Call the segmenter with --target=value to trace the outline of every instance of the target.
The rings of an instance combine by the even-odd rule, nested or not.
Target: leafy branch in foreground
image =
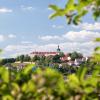
[[[0,99],[3,100],[56,100],[54,99],[59,100],[99,100],[100,91],[100,78],[98,75],[100,72],[100,67],[96,66],[94,71],[91,77],[87,76],[87,69],[88,68],[84,67],[79,68],[77,74],[72,74],[68,75],[66,80],[63,79],[63,75],[60,73],[52,69],[47,68],[44,70],[38,69],[34,72],[32,72],[32,65],[28,65],[23,71],[17,73],[15,72],[11,72],[3,67],[0,67]]]
[[[82,20],[83,15],[84,16],[91,11],[94,19],[97,20],[98,20],[99,17],[100,19],[100,0],[77,0],[77,3],[76,0],[67,0],[69,1],[65,0],[68,2],[66,3],[64,8],[61,8],[56,5],[52,5],[48,6],[53,10],[54,10],[54,12],[51,16],[50,14],[50,19],[52,19],[59,16],[65,16],[67,20],[68,25],[69,24],[74,23],[75,25],[79,24]]]

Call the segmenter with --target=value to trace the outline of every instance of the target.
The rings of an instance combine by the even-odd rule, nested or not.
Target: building
[[[71,57],[67,54],[60,58],[62,60],[60,61],[67,62],[71,60]]]
[[[40,56],[48,56],[52,55],[53,56],[57,54],[57,52],[41,52],[37,51],[39,52],[33,52],[29,55],[32,57],[37,56],[35,55]]]
[[[59,44],[56,52],[42,52],[38,51],[32,52],[30,54],[31,57],[33,57],[37,55],[38,56],[54,56],[60,53],[61,49],[60,51]]]

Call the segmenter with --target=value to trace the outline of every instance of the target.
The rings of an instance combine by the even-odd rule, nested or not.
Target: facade
[[[32,57],[36,56],[34,55],[41,56],[48,56],[52,55],[53,56],[57,54],[57,52],[41,52],[37,51],[39,52],[33,52],[29,55]]]
[[[36,55],[39,56],[54,56],[60,53],[60,50],[59,45],[56,52],[41,52],[37,51],[30,53],[30,56],[33,57]]]

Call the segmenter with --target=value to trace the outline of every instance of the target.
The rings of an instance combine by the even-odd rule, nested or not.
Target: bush
[[[95,71],[94,69],[93,75],[90,76],[92,77],[87,76],[87,68],[85,67],[81,67],[76,74],[74,74],[68,75],[66,80],[64,80],[63,75],[55,70],[46,68],[45,70],[41,70],[39,67],[35,72],[32,72],[33,65],[28,65],[23,71],[19,72],[10,72],[3,67],[0,67],[0,99],[3,100],[99,100],[100,90],[100,77],[98,77],[99,72],[100,68],[99,68],[100,66],[96,66]]]

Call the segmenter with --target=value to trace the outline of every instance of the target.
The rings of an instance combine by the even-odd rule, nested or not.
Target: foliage
[[[52,19],[59,16],[65,16],[67,20],[68,25],[69,24],[74,23],[75,25],[79,24],[82,20],[82,17],[86,15],[87,13],[92,12],[93,17],[96,21],[99,17],[100,19],[100,0],[65,0],[67,1],[65,7],[63,8],[61,8],[56,5],[50,5],[49,7],[55,11],[50,17],[50,19]]]
[[[60,56],[61,55],[55,55],[52,60],[53,60],[53,63],[61,63]]]
[[[32,72],[32,69],[33,65],[28,65],[23,71],[15,73],[16,72],[11,72],[3,67],[0,67],[0,99],[3,100],[56,100],[54,99],[59,100],[99,100],[100,91],[100,78],[98,75],[99,72],[100,74],[100,66],[96,66],[96,68],[91,76],[90,78],[86,73],[87,73],[87,68],[85,67],[80,67],[82,68],[78,69],[77,74],[71,74],[67,76],[67,79],[63,79],[63,75],[56,71],[55,70],[46,68],[45,70],[38,69],[34,72]]]
[[[34,62],[35,62],[41,59],[40,58],[40,57],[36,55],[32,58],[33,63]]]
[[[14,58],[7,58],[9,59],[5,58],[7,59],[3,59],[0,61],[0,65],[4,65],[8,63],[13,63],[17,60]]]
[[[31,61],[31,57],[27,55],[19,55],[21,56],[17,56],[16,61],[24,62],[24,61],[28,62]]]
[[[91,63],[92,65],[92,63],[96,63],[97,65],[96,67],[94,64],[90,67],[91,66],[84,66],[89,64],[88,63],[87,61],[86,64],[78,69],[77,74],[75,74],[69,75],[68,80],[66,94],[68,90],[68,94],[70,94],[66,96],[69,97],[68,100],[99,100],[100,98],[100,76],[99,78],[100,72],[100,47],[96,47],[94,52],[93,59]],[[55,5],[50,5],[50,8],[54,10],[55,12],[49,17],[52,19],[59,16],[65,16],[67,20],[68,25],[69,24],[73,23],[73,24],[77,25],[82,21],[82,17],[86,15],[87,13],[92,12],[92,14],[95,20],[98,20],[96,19],[100,18],[100,0],[66,0],[67,2],[65,6],[65,8],[63,8],[63,9]],[[99,37],[94,41],[99,42],[100,42],[100,38]],[[88,71],[92,71],[89,77],[88,75],[87,75]],[[75,56],[74,54],[73,56]]]
[[[84,56],[80,53],[78,53],[74,51],[75,52],[70,53],[70,56],[72,60],[74,60],[78,58],[82,58]]]

